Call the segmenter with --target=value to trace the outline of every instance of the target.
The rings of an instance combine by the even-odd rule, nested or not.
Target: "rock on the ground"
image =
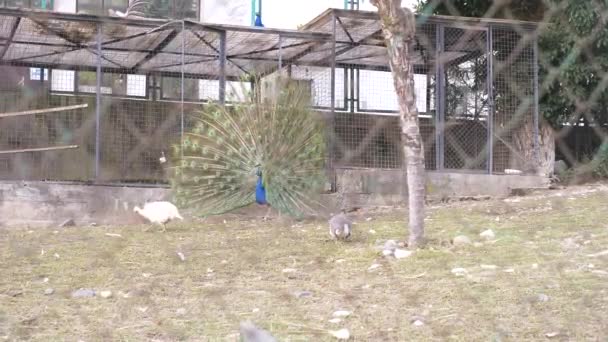
[[[491,240],[495,238],[495,234],[491,229],[487,229],[479,234],[479,236],[483,239],[487,240]]]
[[[276,342],[276,339],[267,331],[256,326],[252,322],[246,321],[240,323],[240,336],[243,342]]]
[[[92,289],[86,289],[82,288],[73,292],[72,295],[73,298],[94,297],[96,295],[96,291]]]
[[[469,237],[468,237],[464,235],[459,235],[455,237],[454,237],[452,242],[454,246],[460,246],[469,245],[472,243]]]
[[[75,221],[71,218],[69,218],[62,222],[59,226],[61,228],[75,226]]]
[[[334,317],[347,317],[351,315],[352,313],[352,312],[345,310],[337,310],[331,315]]]
[[[184,316],[186,313],[186,309],[182,308],[180,308],[176,310],[176,314],[179,316]]]
[[[387,240],[384,244],[384,245],[383,249],[387,250],[393,250],[397,248],[398,248],[398,243],[394,240]]]
[[[381,265],[376,263],[374,264],[372,264],[368,269],[368,271],[372,271],[381,267]]]
[[[498,266],[494,265],[490,265],[482,264],[481,263],[480,268],[487,270],[494,270],[498,269]]]
[[[415,326],[420,326],[424,325],[424,322],[418,319],[415,320],[411,323]]]
[[[50,288],[48,288],[44,290],[44,294],[47,295],[51,295],[55,292],[54,289]]]
[[[549,301],[549,296],[545,294],[542,293],[537,295],[537,301],[541,302],[545,302]]]
[[[314,294],[310,291],[297,291],[293,294],[298,298],[305,298],[310,297]]]
[[[108,290],[104,291],[102,291],[98,294],[103,298],[108,298],[112,297],[113,294],[112,291]]]
[[[457,276],[463,276],[467,274],[467,270],[464,268],[456,267],[458,268],[453,268],[451,271],[451,273]]]
[[[348,340],[350,337],[350,333],[348,329],[344,328],[336,331],[330,331],[330,334],[339,340]]]
[[[393,256],[394,253],[393,250],[388,249],[384,249],[382,252],[383,256],[387,257],[392,256]]]
[[[333,318],[327,321],[333,324],[337,324],[342,322],[342,319],[338,318]]]
[[[399,248],[394,250],[394,255],[396,259],[401,259],[406,258],[412,255],[414,253],[411,251]]]

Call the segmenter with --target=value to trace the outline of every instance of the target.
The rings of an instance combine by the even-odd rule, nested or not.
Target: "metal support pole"
[[[102,72],[101,68],[102,60],[102,24],[98,22],[97,27],[96,47],[97,53],[96,80],[96,97],[95,120],[96,123],[95,128],[95,181],[100,181],[100,157],[101,143],[100,139],[101,121],[101,95],[102,97],[101,88]]]
[[[181,85],[180,83],[181,90],[180,101],[181,99],[180,108],[180,141],[182,142],[181,155],[183,158],[183,141],[185,128],[184,105],[184,93],[185,89],[184,85],[185,81],[184,77],[185,69],[185,21],[182,20],[181,23],[182,24],[181,31],[181,64],[180,68],[181,76]]]
[[[444,27],[442,24],[438,24],[436,28],[436,63],[435,98],[436,104],[435,127],[436,163],[436,170],[444,170],[444,154],[445,146],[444,131],[445,109],[445,79],[443,55],[444,47]]]
[[[330,113],[330,119],[328,127],[328,141],[329,145],[328,154],[328,166],[332,181],[331,188],[332,192],[337,190],[337,181],[334,166],[334,160],[335,156],[334,152],[335,144],[334,140],[335,130],[334,124],[335,120],[336,78],[335,67],[336,69],[336,22],[337,20],[335,15],[332,11],[332,40],[330,74],[330,90],[331,94]]]
[[[539,126],[539,81],[538,76],[539,72],[538,59],[538,35],[536,35],[534,39],[533,48],[533,69],[534,74],[533,81],[534,111],[533,115],[534,115],[533,121],[534,127],[534,144],[535,158],[536,166],[540,165],[540,159]]]
[[[355,106],[355,70],[351,66],[350,71],[350,82],[349,86],[350,94],[350,113],[354,113],[356,109]]]
[[[219,91],[218,98],[221,105],[225,104],[226,82],[226,31],[222,31],[218,34],[220,35],[219,58],[219,73],[220,71],[219,80]]]
[[[278,66],[279,74],[281,74],[282,64],[282,44],[283,42],[282,37],[279,33],[279,40],[278,45],[279,43],[278,50]]]
[[[494,74],[493,61],[493,30],[491,24],[486,32],[487,40],[486,48],[487,68],[487,88],[488,98],[487,137],[487,174],[493,174],[493,167],[494,135],[494,90],[493,83],[494,79],[493,72]]]
[[[336,79],[335,75],[336,61],[336,16],[332,12],[332,36],[331,63],[330,79],[331,85],[331,102],[330,107],[333,118],[333,116],[335,109],[335,83]]]

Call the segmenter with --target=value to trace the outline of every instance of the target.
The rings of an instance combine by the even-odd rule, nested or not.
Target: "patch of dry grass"
[[[328,240],[326,222],[239,221],[229,218],[226,224],[220,220],[172,225],[165,234],[155,231],[143,232],[143,226],[78,228],[51,230],[5,230],[0,232],[0,339],[49,341],[70,340],[236,341],[239,321],[250,319],[285,341],[332,341],[326,330],[347,327],[357,341],[454,340],[546,340],[545,333],[560,332],[554,339],[605,341],[608,337],[608,276],[599,271],[608,271],[608,256],[591,257],[587,255],[608,249],[608,222],[604,219],[608,195],[604,190],[552,196],[539,195],[512,200],[462,203],[429,209],[427,227],[430,244],[406,260],[384,259],[375,248],[377,240],[404,237],[405,215],[398,211],[360,215],[352,243],[335,243]],[[489,228],[495,230],[497,242],[455,249],[445,245],[455,235],[464,234],[479,242],[478,233]],[[81,287],[113,291],[112,298],[71,298],[71,292]],[[333,311],[342,309],[354,312],[339,325],[328,322]],[[449,271],[456,266],[468,269],[468,276],[456,277]],[[410,324],[415,315],[426,323],[419,327]],[[312,291],[311,297],[296,298],[297,291]],[[482,269],[481,264],[499,266],[496,270]],[[373,271],[367,269],[374,262],[383,266]],[[45,288],[54,288],[55,294],[44,295]],[[539,300],[538,294],[547,294],[549,301]],[[186,261],[181,261],[176,252],[182,252]]]

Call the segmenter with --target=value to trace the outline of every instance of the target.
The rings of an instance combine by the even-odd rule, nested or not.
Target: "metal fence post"
[[[279,76],[282,72],[282,54],[283,40],[281,35],[279,33],[278,42],[278,66]]]
[[[226,35],[226,31],[219,32],[220,37],[219,52],[219,91],[218,98],[221,105],[225,104],[226,90],[226,39],[227,39]]]
[[[336,65],[336,29],[337,29],[335,12],[332,12],[331,21],[332,19],[332,45],[331,50],[330,73],[330,90],[331,94],[330,113],[330,117],[328,127],[328,142],[329,146],[328,153],[328,163],[329,173],[331,176],[331,191],[337,191],[337,179],[334,164],[334,160],[335,156],[334,152],[335,144],[335,129],[334,125],[335,119],[335,105],[336,75],[335,71]]]
[[[185,66],[185,22],[183,19],[181,22],[182,25],[181,30],[181,64],[180,68],[181,74],[181,81],[180,88],[181,86],[180,118],[180,137],[181,147],[180,151],[183,158],[183,141],[185,130],[184,104],[185,78],[184,80]]]
[[[493,84],[494,78],[493,55],[493,30],[490,24],[486,32],[487,39],[486,50],[487,60],[487,85],[488,99],[487,136],[487,173],[492,175],[494,160],[493,162],[494,150],[494,89]]]
[[[102,24],[98,22],[97,27],[96,47],[97,55],[96,78],[96,96],[95,119],[96,124],[95,127],[95,181],[100,181],[100,155],[101,143],[100,139],[101,121],[101,95],[102,97],[101,88],[102,72],[101,68],[102,50],[101,46],[102,42]]]
[[[538,167],[540,163],[539,123],[539,82],[538,77],[539,75],[538,55],[538,36],[539,35],[535,34],[533,45],[533,85],[534,107],[533,119],[534,129],[534,148],[536,163]]]
[[[435,94],[436,104],[435,127],[436,163],[436,168],[439,172],[444,169],[444,159],[445,141],[444,136],[445,108],[445,80],[443,56],[444,46],[444,25],[440,24],[437,24],[436,31],[436,67]]]

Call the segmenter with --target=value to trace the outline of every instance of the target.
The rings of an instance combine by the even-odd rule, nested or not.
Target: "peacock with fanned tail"
[[[202,216],[224,213],[256,202],[262,204],[267,203],[280,212],[297,217],[315,213],[320,205],[318,198],[325,184],[325,133],[322,117],[310,109],[310,91],[296,82],[280,79],[280,90],[264,101],[257,100],[251,93],[247,93],[248,101],[229,106],[208,105],[195,116],[193,129],[184,138],[181,145],[174,146],[175,157],[178,161],[172,176],[172,185],[179,205],[194,208]]]

